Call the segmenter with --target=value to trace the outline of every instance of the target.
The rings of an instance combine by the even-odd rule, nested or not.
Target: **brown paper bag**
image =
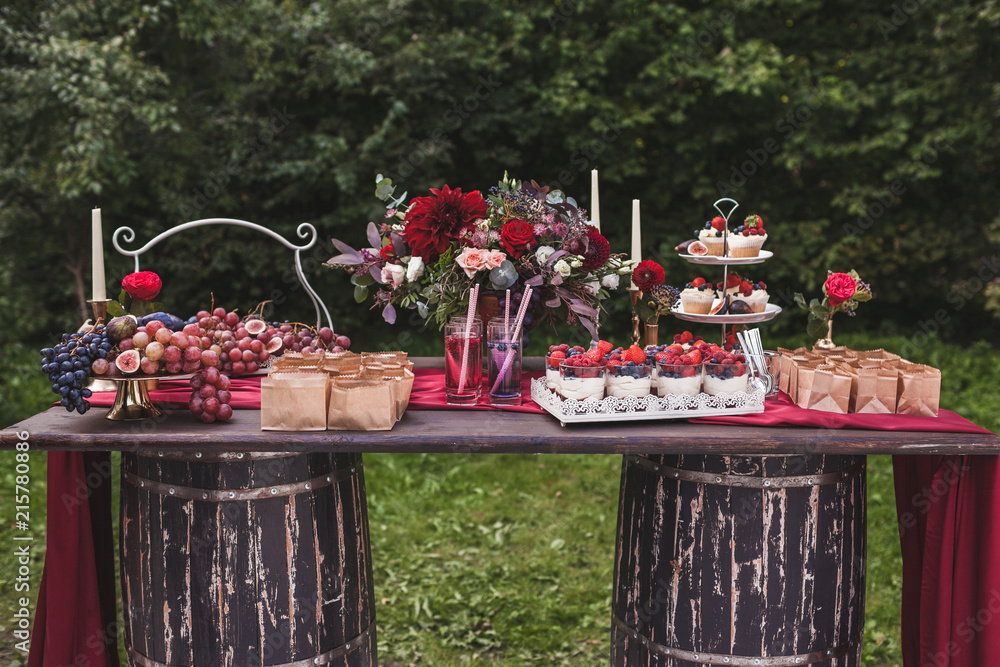
[[[915,414],[938,417],[939,409],[941,375],[940,370],[926,365],[908,363],[900,360],[895,363],[899,372],[897,413],[904,414]]]
[[[858,394],[856,402],[855,412],[875,414],[891,414],[896,412],[897,372],[893,369],[880,364],[863,363],[859,369]]]
[[[859,378],[858,369],[846,361],[852,358],[849,357],[842,361],[837,361],[833,362],[833,366],[835,367],[837,374],[850,377],[849,402],[847,412],[851,413],[856,411],[857,399],[859,384]]]
[[[261,380],[261,430],[298,431],[310,431],[325,430],[327,421],[328,379],[326,373],[289,371],[276,370]]]
[[[792,359],[793,351],[779,346],[776,350],[781,354],[779,380],[779,390],[791,396],[789,388],[790,376],[793,371],[792,367],[793,363]],[[795,400],[794,395],[791,400]]]
[[[849,408],[851,387],[851,376],[840,373],[833,365],[820,365],[812,369],[811,385],[808,400],[808,404],[804,406],[809,409],[846,414]]]
[[[326,427],[330,430],[391,430],[396,422],[396,403],[394,383],[364,378],[350,379],[332,377]]]

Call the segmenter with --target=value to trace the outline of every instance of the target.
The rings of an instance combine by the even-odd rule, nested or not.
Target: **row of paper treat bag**
[[[941,371],[928,365],[915,364],[882,349],[870,351],[855,351],[842,346],[828,350],[799,348],[795,350],[777,348],[782,355],[779,386],[799,407],[838,413],[907,414],[937,416],[939,408]]]
[[[334,353],[320,351],[310,354],[288,353],[274,360],[270,372],[261,382],[261,430],[298,431],[345,430],[390,430],[402,416],[408,404],[414,381],[413,366],[405,352],[356,353],[348,352]]]

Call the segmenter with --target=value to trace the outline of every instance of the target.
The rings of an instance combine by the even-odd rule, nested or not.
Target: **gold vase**
[[[832,318],[827,320],[827,332],[825,337],[821,339],[818,339],[814,345],[814,349],[826,350],[830,350],[836,347],[836,346],[832,339]]]
[[[126,380],[116,380],[116,394],[113,406],[110,409],[105,418],[109,420],[122,421],[134,421],[157,417],[161,415],[161,411],[154,406],[149,396],[147,386],[147,379],[128,379]]]
[[[647,324],[645,326],[645,346],[654,346],[658,345],[658,324]]]

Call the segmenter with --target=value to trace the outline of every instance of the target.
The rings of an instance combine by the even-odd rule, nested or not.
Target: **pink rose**
[[[486,266],[491,269],[499,267],[502,262],[506,260],[506,256],[504,252],[497,250],[491,250],[486,257]]]
[[[400,265],[390,263],[382,267],[381,276],[383,283],[391,285],[393,289],[399,287],[402,283],[406,273],[406,268]]]
[[[487,266],[486,261],[490,252],[482,249],[470,247],[465,247],[455,259],[456,263],[463,269],[468,277],[472,278],[476,272],[483,270]]]

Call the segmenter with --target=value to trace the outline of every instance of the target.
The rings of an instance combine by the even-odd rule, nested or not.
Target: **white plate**
[[[767,304],[764,312],[741,315],[721,315],[699,314],[690,314],[683,312],[682,306],[679,302],[678,305],[672,312],[677,318],[682,320],[701,323],[713,323],[734,324],[764,322],[772,319],[782,311],[781,307],[771,303]],[[719,300],[717,299],[713,302],[713,307],[718,304]]]
[[[767,260],[773,257],[773,252],[766,250],[760,250],[758,257],[736,258],[715,256],[709,255],[697,256],[684,253],[678,253],[679,256],[691,263],[706,265],[746,265],[762,263]]]

